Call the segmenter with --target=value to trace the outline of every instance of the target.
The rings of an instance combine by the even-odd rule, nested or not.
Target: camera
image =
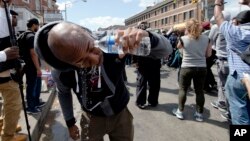
[[[10,73],[10,75],[12,79],[13,80],[17,82],[21,82],[22,78],[21,71],[24,65],[24,61],[20,59],[12,59],[14,60],[10,60],[5,62],[0,63],[0,72],[6,71],[7,70],[11,70]]]

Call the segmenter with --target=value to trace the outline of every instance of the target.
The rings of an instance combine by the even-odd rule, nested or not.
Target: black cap
[[[28,28],[32,27],[33,24],[38,25],[39,25],[39,21],[35,18],[31,18],[33,19],[28,20],[27,25]]]
[[[14,16],[18,16],[18,13],[16,11],[12,10],[10,10],[10,14]]]
[[[246,10],[241,12],[236,16],[236,18],[239,22],[241,24],[250,23],[250,10]]]

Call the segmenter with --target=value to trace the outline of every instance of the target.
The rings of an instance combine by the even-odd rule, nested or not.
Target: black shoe
[[[147,106],[148,105],[142,104],[136,104],[137,107],[141,109],[145,109]]]
[[[37,108],[41,108],[45,106],[46,104],[46,102],[41,102],[35,107]]]
[[[37,114],[41,112],[39,110],[35,108],[33,109],[27,108],[26,110],[27,114],[37,115]]]
[[[157,107],[158,104],[154,104],[148,103],[148,106],[153,107]]]

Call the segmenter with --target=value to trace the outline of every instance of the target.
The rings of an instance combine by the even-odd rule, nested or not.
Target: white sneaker
[[[202,113],[198,113],[197,110],[194,115],[196,121],[202,122],[203,121],[203,117]]]
[[[183,120],[184,119],[183,112],[181,111],[177,108],[176,108],[172,110],[172,113],[179,119]]]

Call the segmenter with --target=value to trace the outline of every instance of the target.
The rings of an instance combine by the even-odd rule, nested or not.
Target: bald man
[[[40,29],[36,35],[35,40],[35,48],[39,56],[45,60],[49,64],[56,69],[52,71],[53,80],[56,82],[58,93],[58,97],[69,132],[71,138],[76,139],[80,138],[79,130],[75,123],[76,123],[76,119],[74,117],[71,89],[77,94],[78,100],[82,106],[83,111],[80,124],[82,129],[81,140],[91,140],[95,141],[103,140],[103,135],[108,134],[111,141],[132,141],[134,133],[133,130],[133,118],[127,107],[129,100],[129,93],[124,83],[124,79],[121,73],[124,71],[125,59],[124,55],[112,54],[105,53],[93,45],[95,40],[89,31],[78,25],[67,22],[55,22],[47,25]],[[123,46],[124,51],[138,47],[138,44],[143,37],[150,37],[152,49],[149,56],[146,57],[160,58],[172,52],[172,48],[169,42],[165,37],[158,34],[149,32],[143,30],[132,28],[126,29],[128,30],[118,32],[116,37],[117,41],[121,36],[124,39]]]

